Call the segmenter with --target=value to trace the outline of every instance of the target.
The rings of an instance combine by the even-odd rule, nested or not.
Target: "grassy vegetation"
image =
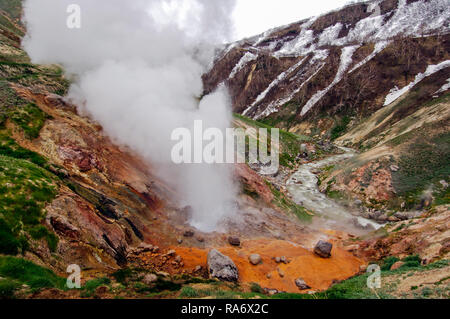
[[[22,285],[26,285],[33,291],[44,288],[57,288],[63,290],[65,287],[66,279],[59,277],[50,270],[37,265],[29,261],[19,258],[8,256],[0,256],[0,277],[4,279],[0,279],[0,299],[9,298],[13,298],[15,293]]]
[[[450,175],[450,133],[446,132],[434,136],[430,136],[425,139],[424,137],[417,137],[413,142],[409,144],[408,148],[400,158],[398,165],[401,169],[393,174],[393,184],[399,196],[405,197],[408,208],[411,208],[419,202],[424,191],[434,185],[438,201],[442,204],[447,203],[449,198],[448,190],[443,189],[439,184],[439,180],[447,180]]]
[[[349,124],[351,120],[350,117],[346,116],[345,116],[339,121],[338,121],[331,131],[331,140],[334,140],[338,138],[344,134],[347,130]]]
[[[111,284],[111,280],[109,278],[105,277],[100,277],[102,278],[97,278],[86,282],[82,289],[81,297],[85,298],[89,298],[93,296],[97,288],[103,286],[107,286]]]
[[[33,139],[38,137],[39,133],[45,122],[49,117],[46,113],[41,110],[34,104],[28,102],[19,96],[9,85],[6,81],[0,81],[0,127],[5,125],[5,122],[7,118],[9,119],[24,131],[26,137]]]
[[[271,190],[274,196],[273,204],[277,206],[287,213],[296,216],[300,221],[308,223],[312,221],[313,216],[309,214],[305,208],[299,205],[298,205],[288,198],[281,192],[275,188],[272,184],[266,181],[266,183]]]
[[[44,167],[47,165],[47,160],[43,157],[36,153],[28,150],[21,147],[11,138],[9,136],[5,131],[0,131],[0,155],[11,157],[11,158],[22,159],[29,161],[39,166]]]
[[[37,239],[46,239],[48,245],[51,250],[55,250],[57,243],[57,237],[41,224],[45,216],[44,206],[54,198],[57,192],[57,187],[55,183],[55,177],[47,171],[28,161],[2,156],[0,157],[0,253],[9,254],[13,255],[28,249],[30,238]]]
[[[22,0],[0,0],[0,9],[4,11],[10,15],[13,19],[19,19],[21,15],[22,7]]]
[[[380,299],[390,299],[395,298],[391,294],[395,288],[395,284],[383,284],[389,276],[402,275],[408,276],[414,273],[419,272],[447,267],[450,263],[448,260],[441,261],[425,266],[421,266],[417,256],[411,256],[404,259],[405,265],[398,269],[393,271],[389,270],[393,263],[399,259],[395,258],[389,257],[388,258],[380,262],[382,273],[382,288],[375,290],[367,287],[367,280],[370,274],[365,274],[351,278],[335,285],[326,291],[311,295],[305,294],[294,294],[290,293],[278,294],[272,297],[275,299]],[[427,297],[422,295],[417,297]]]
[[[300,153],[301,144],[311,140],[306,136],[302,136],[279,129],[280,147],[280,165],[291,168],[295,165],[297,155]],[[268,138],[270,138],[270,130],[275,127],[253,120],[239,114],[234,114],[235,118],[254,128],[266,128],[268,131]]]

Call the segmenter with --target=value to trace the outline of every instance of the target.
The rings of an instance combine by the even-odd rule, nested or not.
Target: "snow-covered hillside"
[[[360,99],[370,100],[374,111],[408,90],[416,77],[426,74],[429,66],[440,65],[439,71],[450,73],[450,69],[445,62],[449,59],[448,37],[450,30],[450,0],[420,0],[416,1],[398,0],[378,0],[358,3],[324,15],[268,31],[258,36],[231,44],[225,48],[211,70],[204,78],[207,91],[211,91],[221,83],[226,83],[232,96],[235,111],[256,119],[263,119],[269,117],[295,117],[300,120],[311,113],[331,107],[337,108],[359,107]],[[371,78],[372,74],[379,85],[370,92],[370,88],[342,88],[357,83],[362,86],[365,78]],[[431,52],[428,47],[433,45],[429,39],[436,39],[444,47],[438,52]],[[403,73],[397,78],[388,74],[387,68]],[[348,96],[343,100],[335,101],[342,95],[342,91]],[[406,65],[407,70],[399,70],[398,65]],[[291,105],[289,110],[284,109],[287,104]],[[372,83],[368,83],[367,87],[373,87]],[[388,60],[382,57],[389,54]],[[402,91],[395,87],[404,87]],[[380,66],[387,70],[379,70]]]

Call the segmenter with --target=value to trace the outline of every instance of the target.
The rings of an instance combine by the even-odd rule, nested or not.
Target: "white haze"
[[[224,88],[197,102],[203,91],[201,76],[212,61],[215,44],[222,44],[232,33],[231,13],[234,6],[234,0],[76,0],[25,0],[24,17],[28,32],[22,44],[34,63],[60,63],[75,80],[69,91],[69,97],[77,103],[82,113],[91,116],[101,124],[106,132],[115,142],[130,147],[158,168],[158,173],[182,195],[185,204],[193,208],[192,225],[204,231],[214,231],[221,220],[234,214],[233,203],[236,195],[232,167],[225,165],[207,165],[200,164],[176,166],[171,164],[170,152],[174,142],[170,141],[172,130],[179,127],[192,128],[195,119],[203,120],[204,128],[215,127],[224,129],[231,126],[231,109],[227,93]],[[81,8],[81,29],[70,29],[66,27],[68,4],[77,3]]]

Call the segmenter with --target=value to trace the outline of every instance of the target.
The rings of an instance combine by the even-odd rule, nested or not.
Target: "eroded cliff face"
[[[231,92],[235,112],[279,126],[310,135],[329,133],[335,121],[319,130],[316,122],[323,118],[348,116],[360,119],[372,114],[384,106],[389,93],[406,86],[419,74],[425,72],[430,65],[435,65],[449,60],[448,23],[450,14],[447,1],[398,1],[386,0],[355,4],[324,15],[268,31],[261,35],[228,45],[219,55],[212,69],[204,76],[205,90],[210,92],[221,83],[225,83]],[[443,69],[434,81],[437,91],[448,79],[448,68]],[[434,91],[425,97],[430,99]]]

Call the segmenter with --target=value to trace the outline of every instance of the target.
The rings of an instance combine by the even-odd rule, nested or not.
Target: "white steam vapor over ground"
[[[234,213],[233,206],[235,191],[231,166],[202,164],[175,166],[171,163],[170,155],[173,144],[170,139],[173,129],[180,127],[192,128],[194,120],[203,120],[204,127],[216,127],[224,129],[231,126],[231,110],[227,92],[222,89],[198,103],[203,90],[201,76],[212,60],[213,45],[223,43],[232,33],[231,15],[234,5],[234,0],[72,0],[25,0],[24,17],[28,32],[22,44],[34,63],[60,63],[75,79],[68,96],[80,106],[80,111],[91,116],[101,124],[108,135],[118,143],[129,146],[159,168],[163,178],[176,188],[193,209],[192,224],[203,231],[213,231],[222,219]],[[81,29],[69,29],[66,24],[69,15],[66,11],[68,6],[74,3],[81,7]]]

